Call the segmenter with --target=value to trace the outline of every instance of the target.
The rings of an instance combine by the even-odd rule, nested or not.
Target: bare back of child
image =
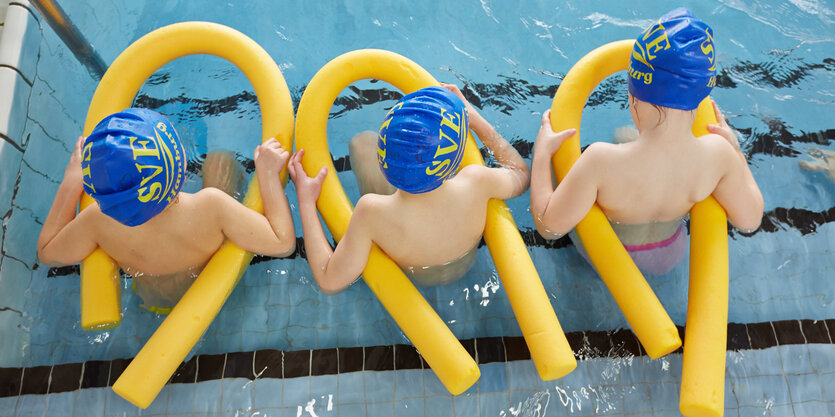
[[[751,231],[759,226],[763,210],[763,199],[735,137],[715,103],[713,107],[720,125],[709,126],[710,134],[695,139],[691,131],[697,106],[709,92],[715,72],[712,51],[712,34],[707,26],[683,8],[669,12],[643,34],[662,33],[668,38],[668,47],[656,52],[654,85],[630,78],[629,109],[638,132],[637,138],[617,144],[597,142],[588,147],[555,191],[551,182],[550,159],[564,139],[573,135],[574,131],[555,133],[550,128],[550,113],[545,111],[535,147],[531,188],[531,206],[537,228],[546,238],[555,238],[570,231],[596,202],[611,221],[615,231],[640,268],[655,274],[664,274],[683,259],[686,246],[681,220],[695,204],[712,194],[725,209],[731,222],[738,228]],[[642,64],[643,55],[635,51],[629,69]],[[711,51],[709,55],[682,50],[693,47]],[[647,35],[638,38],[636,50],[646,51],[641,42],[647,40]],[[572,236],[580,251],[585,255],[581,242]],[[651,70],[645,66],[638,72],[645,73]],[[674,80],[665,80],[672,73]]]
[[[459,279],[473,266],[475,251],[484,229],[489,198],[506,199],[520,195],[528,186],[529,169],[519,154],[473,109],[455,86],[445,85],[446,90],[435,88],[424,89],[403,98],[387,116],[379,136],[365,132],[354,137],[351,146],[351,162],[364,195],[358,201],[346,233],[334,251],[325,239],[316,211],[315,205],[326,171],[324,167],[314,179],[307,176],[299,163],[304,151],[300,150],[291,159],[289,168],[299,196],[306,250],[312,271],[322,291],[328,293],[339,293],[360,275],[366,264],[372,243],[376,244],[399,265],[418,286],[444,285]],[[502,167],[494,168],[472,165],[464,167],[455,175],[465,144],[468,125],[493,152]],[[427,117],[434,120],[426,129],[408,126],[413,117]],[[424,165],[413,166],[418,157],[408,152],[423,149],[428,156]],[[450,140],[427,147],[421,143],[432,143],[425,136],[439,135]],[[433,171],[446,171],[444,176],[425,175]],[[441,127],[444,122],[452,128],[445,133]],[[423,175],[405,174],[409,170],[420,171]],[[441,153],[441,148],[449,148],[449,154]],[[442,159],[434,159],[438,154],[447,155]],[[409,114],[413,110],[422,115]],[[418,132],[412,135],[402,133]]]
[[[125,272],[133,276],[137,293],[142,296],[146,307],[169,308],[175,304],[226,238],[248,251],[283,257],[295,249],[295,233],[287,201],[277,174],[290,157],[273,138],[255,149],[256,170],[265,207],[264,216],[244,206],[228,194],[242,181],[242,173],[236,170],[231,154],[223,152],[210,153],[204,165],[204,189],[194,194],[179,192],[185,173],[184,153],[172,125],[159,114],[132,109],[106,118],[88,138],[79,138],[64,177],[40,235],[38,250],[40,261],[48,265],[64,265],[78,263],[99,246],[115,260]],[[83,190],[87,190],[96,201],[75,216],[76,204]],[[221,185],[225,190],[212,187]]]

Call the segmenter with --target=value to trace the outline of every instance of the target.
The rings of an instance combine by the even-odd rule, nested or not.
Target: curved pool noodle
[[[341,91],[350,84],[361,79],[377,79],[385,81],[406,93],[439,84],[431,75],[415,63],[398,54],[386,51],[369,49],[353,51],[337,57],[320,69],[309,83],[299,104],[296,128],[297,148],[306,150],[301,162],[307,173],[316,173],[323,165],[329,168],[317,206],[332,235],[339,242],[347,229],[353,206],[339,183],[327,145],[326,125],[331,106]],[[565,375],[576,367],[576,361],[517,228],[504,202],[490,199],[484,236],[540,376],[548,381]],[[396,264],[374,244],[367,266],[362,275],[368,285],[450,392],[457,395],[470,387],[479,376],[479,369],[455,337]],[[484,162],[470,133],[462,165]]]
[[[680,410],[686,417],[721,416],[724,409],[724,383],[727,324],[729,270],[728,265],[727,218],[723,208],[710,196],[691,208],[690,229],[691,237],[689,294],[683,365]],[[602,211],[595,205],[590,213],[577,227],[581,239],[598,271],[650,357],[657,358],[677,348],[681,343],[677,331],[658,300],[617,238]],[[579,61],[564,79],[555,97],[552,109],[552,128],[557,131],[569,128],[579,128],[582,108],[595,86],[610,74],[626,69],[634,40],[624,40],[605,45],[592,51]],[[558,180],[562,180],[580,154],[579,133],[564,143],[552,161]],[[707,135],[706,124],[717,123],[709,98],[705,98],[699,106],[692,130],[696,137]]]
[[[262,117],[262,140],[275,137],[285,149],[292,149],[293,127],[293,107],[290,94],[279,68],[263,48],[245,35],[226,26],[205,22],[183,22],[160,28],[140,38],[118,56],[103,77],[93,97],[83,132],[87,135],[99,120],[110,114],[128,107],[145,80],[166,63],[182,56],[196,54],[211,54],[225,59],[236,65],[252,84],[258,99]],[[253,255],[226,240],[215,254],[186,293],[113,385],[116,393],[140,408],[146,408],[154,399],[215,317],[243,274]],[[118,323],[119,310],[118,287],[118,266],[99,248],[82,263],[82,313],[85,326],[101,326],[107,323]],[[257,180],[254,176],[244,199],[244,205],[256,211],[264,212]],[[85,194],[82,207],[89,205],[93,200]],[[286,180],[286,169],[280,173],[282,181]]]
[[[576,230],[594,266],[613,296],[648,355],[652,358],[658,358],[672,352],[682,345],[677,329],[662,305],[614,232],[608,220],[596,202],[585,218],[577,224]],[[610,75],[627,69],[634,40],[623,40],[598,47],[579,60],[564,77],[554,97],[551,114],[552,129],[557,132],[574,127],[578,133],[566,140],[552,158],[552,165],[558,182],[563,180],[580,155],[580,128],[583,108],[594,88],[604,79]]]

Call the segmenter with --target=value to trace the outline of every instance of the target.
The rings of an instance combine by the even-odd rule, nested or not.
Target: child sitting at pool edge
[[[340,292],[357,279],[366,266],[372,244],[376,244],[399,265],[417,286],[446,285],[459,279],[472,267],[485,224],[488,199],[509,199],[521,194],[527,189],[530,169],[518,153],[467,101],[455,85],[442,85],[442,87],[427,87],[404,97],[387,113],[378,135],[367,132],[355,136],[351,143],[351,166],[364,193],[357,203],[345,234],[334,251],[326,239],[315,207],[327,169],[323,167],[315,177],[308,177],[300,163],[305,150],[301,149],[291,157],[288,169],[297,189],[307,258],[314,276],[321,290],[329,295]],[[483,144],[490,148],[501,167],[491,168],[480,165],[469,165],[458,170],[466,144],[468,127],[476,133]]]
[[[184,149],[173,126],[164,116],[146,109],[129,109],[107,117],[97,125],[89,137],[78,139],[54,201],[45,221],[38,242],[38,257],[45,265],[58,266],[80,263],[99,246],[127,273],[133,276],[136,291],[144,300],[143,306],[157,312],[164,312],[175,305],[226,238],[241,248],[252,252],[281,257],[295,250],[295,230],[279,175],[289,155],[274,138],[255,148],[254,158],[264,209],[263,215],[246,207],[230,196],[236,175],[234,161],[227,154],[209,153],[203,167],[203,189],[193,194],[180,192],[185,176],[186,159]],[[76,215],[76,206],[83,189],[96,201]]]
[[[714,103],[714,109],[719,124],[707,126],[711,134],[695,138],[691,131],[698,105],[710,92],[715,82],[715,55],[712,30],[687,9],[679,8],[670,12],[648,28],[638,37],[630,59],[628,83],[630,112],[638,132],[636,139],[620,144],[595,142],[586,149],[556,189],[552,185],[551,158],[565,139],[576,132],[572,129],[557,134],[551,130],[550,111],[544,113],[534,149],[531,186],[531,209],[538,232],[544,237],[554,239],[571,231],[596,202],[609,219],[616,233],[640,269],[657,275],[666,273],[684,258],[686,246],[682,219],[697,202],[712,194],[725,210],[731,223],[739,229],[753,231],[759,227],[763,213],[763,198],[739,146],[738,139]],[[573,242],[588,261],[581,241],[572,236]]]

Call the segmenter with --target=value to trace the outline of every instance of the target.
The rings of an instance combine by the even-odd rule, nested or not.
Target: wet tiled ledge
[[[339,374],[362,371],[381,371],[429,369],[413,345],[394,345],[291,351],[264,350],[213,355],[199,355],[182,364],[171,378],[170,383],[192,383],[230,378],[243,378],[251,380],[262,378],[292,378]],[[112,386],[132,359],[117,359],[110,361],[96,361],[24,368],[0,368],[0,397],[66,392],[80,389]],[[835,319],[823,320],[792,320],[743,324],[729,323],[727,349],[731,351],[763,349],[780,345],[819,344],[833,344],[832,334],[835,329]],[[628,358],[646,355],[633,333],[628,328],[611,331],[570,332],[566,335],[577,359],[584,360],[599,358]],[[530,354],[523,337],[487,337],[460,341],[479,364],[530,360]],[[679,333],[683,335],[683,328],[679,327]]]
[[[39,24],[36,16],[30,9],[27,1],[11,1],[5,11],[5,18],[2,35],[0,39],[0,91],[4,91],[0,98],[0,140],[7,142],[22,152],[26,146],[23,136],[23,132],[27,114],[28,102],[35,76],[41,37]]]

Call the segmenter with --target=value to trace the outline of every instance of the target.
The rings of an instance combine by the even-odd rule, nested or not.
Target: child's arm
[[[248,251],[272,256],[285,257],[295,250],[295,231],[289,205],[278,174],[289,158],[289,153],[283,149],[278,141],[272,138],[255,148],[254,158],[259,187],[264,206],[264,214],[262,215],[244,206],[220,190],[208,188],[200,192],[209,196],[206,208],[220,216],[220,222],[223,233],[236,245]]]
[[[762,219],[764,206],[763,198],[750,170],[746,159],[739,146],[738,140],[735,134],[728,124],[715,102],[712,102],[718,125],[708,125],[708,130],[712,133],[722,136],[733,148],[732,152],[723,152],[724,160],[721,162],[726,169],[725,173],[719,182],[713,194],[725,210],[730,221],[734,226],[744,231],[753,231],[759,227]]]
[[[522,194],[528,188],[530,177],[530,170],[527,164],[514,147],[509,144],[476,110],[466,99],[456,85],[448,84],[441,84],[441,86],[451,91],[463,101],[467,109],[469,120],[469,128],[475,132],[481,142],[490,149],[501,168],[483,169],[478,169],[479,175],[486,176],[489,183],[490,190],[494,192],[493,198],[506,199],[514,198]]]
[[[296,187],[303,230],[305,250],[310,267],[316,281],[323,293],[334,294],[341,292],[357,279],[366,266],[372,244],[372,240],[369,234],[369,207],[374,204],[375,195],[369,194],[360,199],[349,222],[346,232],[338,244],[336,250],[332,249],[326,238],[318,216],[316,205],[328,167],[324,167],[312,178],[307,176],[300,162],[305,150],[301,149],[291,157],[288,169]]]
[[[43,225],[38,241],[38,257],[41,263],[51,266],[68,265],[78,263],[95,250],[97,244],[92,237],[89,228],[83,226],[84,220],[87,216],[80,213],[77,219],[75,215],[78,201],[83,191],[81,167],[81,148],[84,142],[84,137],[79,137],[52,205]]]
[[[599,150],[594,146],[588,147],[581,157],[573,166],[555,191],[552,180],[551,159],[564,140],[574,135],[576,130],[570,129],[557,133],[553,132],[550,122],[550,109],[543,113],[541,126],[535,142],[532,166],[531,193],[531,211],[537,231],[547,239],[556,239],[569,232],[589,211],[597,198],[597,185],[594,166],[599,164]]]

